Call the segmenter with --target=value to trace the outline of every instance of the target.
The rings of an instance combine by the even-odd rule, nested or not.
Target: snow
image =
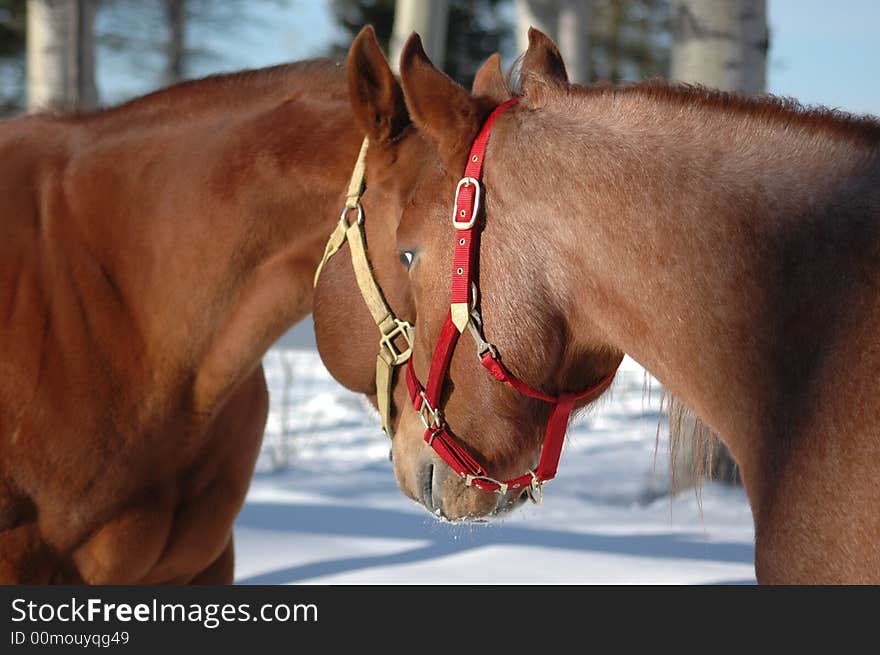
[[[479,524],[442,523],[398,490],[388,456],[389,443],[380,430],[378,416],[365,399],[342,388],[330,377],[315,350],[276,347],[264,359],[271,396],[271,410],[265,441],[245,505],[235,524],[237,584],[658,584],[754,584],[752,517],[742,488],[706,480],[698,497],[693,489],[669,495],[665,419],[659,412],[660,386],[628,357],[610,392],[596,407],[572,420],[556,479],[547,484],[542,505],[527,504],[499,519]]]

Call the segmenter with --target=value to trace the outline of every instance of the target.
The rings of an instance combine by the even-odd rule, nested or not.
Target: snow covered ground
[[[570,428],[556,479],[547,484],[541,506],[526,505],[498,520],[485,524],[452,524],[440,522],[397,490],[388,456],[388,442],[379,429],[378,417],[364,399],[342,388],[328,375],[314,349],[275,348],[264,359],[269,380],[272,406],[265,442],[245,506],[236,523],[236,581],[245,584],[754,584],[753,526],[743,489],[706,481],[701,491],[701,508],[693,489],[669,496],[665,417],[655,455],[660,386],[653,380],[650,394],[646,393],[644,370],[628,359],[606,399],[588,413],[577,417]]]

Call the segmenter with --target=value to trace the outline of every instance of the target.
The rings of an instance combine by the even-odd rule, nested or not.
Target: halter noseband
[[[424,441],[470,486],[483,491],[504,494],[509,490],[526,489],[533,502],[540,502],[543,483],[555,476],[569,417],[577,401],[593,394],[609,383],[617,371],[610,373],[584,391],[549,396],[525,384],[508,371],[500,360],[497,349],[483,337],[482,318],[476,306],[477,285],[474,279],[474,270],[479,251],[477,243],[479,234],[476,225],[480,206],[481,180],[485,152],[493,123],[502,112],[517,102],[518,98],[513,98],[493,109],[472,145],[464,175],[456,186],[453,219],[456,235],[451,293],[451,305],[432,357],[427,386],[423,388],[417,376],[411,359],[407,364],[406,381],[411,399],[425,426]],[[449,434],[439,403],[453,353],[460,335],[467,326],[475,341],[480,362],[495,378],[525,395],[553,405],[538,466],[516,477],[502,481],[489,477],[486,470]]]
[[[393,429],[390,421],[392,380],[394,367],[401,365],[408,361],[412,352],[413,334],[413,325],[396,317],[388,305],[374,278],[366,251],[366,238],[364,224],[364,215],[360,200],[363,195],[366,157],[369,142],[364,138],[351,178],[344,208],[337,226],[329,238],[322,259],[317,268],[314,278],[315,287],[326,263],[348,240],[352,264],[362,297],[380,333],[379,350],[376,366],[377,403],[383,430],[389,438],[393,436]],[[405,342],[404,349],[398,349],[395,340],[401,336]],[[351,211],[356,211],[356,220],[351,225],[347,222]]]

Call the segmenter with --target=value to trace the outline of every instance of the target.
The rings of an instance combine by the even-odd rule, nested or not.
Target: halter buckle
[[[452,223],[455,228],[459,230],[463,230],[472,228],[476,221],[480,206],[481,187],[479,182],[476,178],[470,177],[462,177],[459,181],[456,187],[453,211],[453,218]],[[459,220],[458,211],[459,213],[458,203],[460,192],[462,187],[468,187],[473,184],[475,187],[474,202],[470,218],[464,221]]]
[[[418,410],[419,416],[426,430],[436,430],[442,427],[443,420],[441,408],[433,408],[428,401],[425,392],[421,390],[420,394],[422,402]]]
[[[392,316],[392,328],[386,332],[380,325],[380,351],[384,348],[390,356],[389,364],[393,366],[399,365],[407,361],[411,355],[413,346],[413,336],[414,326],[410,323]],[[402,350],[398,350],[394,340],[401,335],[406,343],[406,347]]]

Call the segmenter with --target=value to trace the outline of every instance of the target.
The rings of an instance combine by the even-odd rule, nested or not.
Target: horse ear
[[[497,105],[509,99],[512,94],[509,84],[501,69],[501,58],[499,53],[493,53],[479,68],[474,78],[471,91],[472,95],[490,97]]]
[[[545,86],[549,84],[562,85],[568,85],[569,82],[566,69],[560,52],[552,40],[544,33],[530,26],[528,33],[529,45],[521,63],[520,72],[521,87],[524,95],[540,86]]]
[[[379,46],[373,26],[368,25],[361,30],[350,47],[347,60],[347,71],[349,92],[354,118],[356,123],[372,143],[379,144],[389,142],[396,138],[410,122],[401,88]]]
[[[470,146],[479,129],[481,112],[487,100],[473,97],[462,87],[444,73],[435,68],[425,53],[419,36],[414,32],[407,41],[401,53],[400,73],[406,104],[414,123],[422,134],[435,145],[447,170],[456,171],[460,168]]]

